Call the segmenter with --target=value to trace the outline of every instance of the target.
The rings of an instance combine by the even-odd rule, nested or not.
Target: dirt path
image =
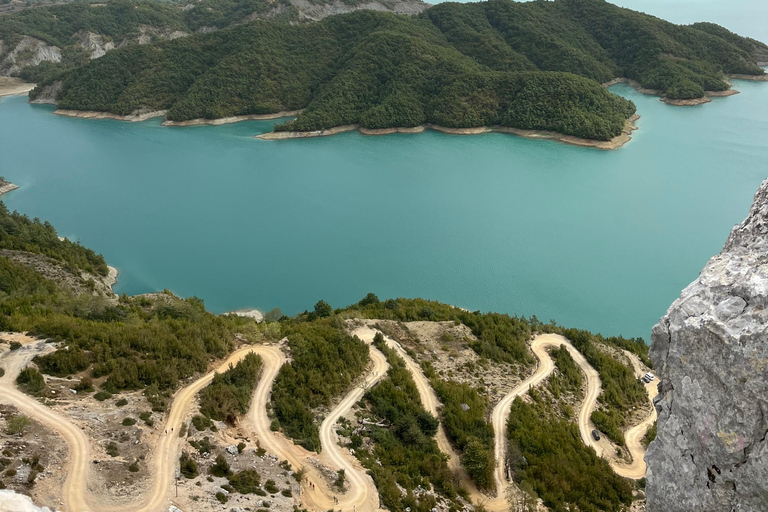
[[[303,468],[306,472],[306,477],[302,483],[302,507],[311,510],[324,511],[332,509],[351,510],[362,512],[373,512],[379,510],[379,501],[378,492],[371,478],[353,456],[339,446],[334,426],[338,419],[349,411],[362,397],[366,389],[378,382],[387,371],[388,365],[382,353],[372,347],[370,354],[374,365],[362,383],[351,390],[323,421],[320,428],[320,436],[322,451],[320,455],[308,451],[292,442],[283,435],[272,431],[266,409],[274,379],[286,358],[277,348],[270,355],[262,354],[265,364],[264,373],[255,391],[246,420],[264,449],[281,459],[286,460],[296,469]],[[313,458],[318,459],[324,464],[337,470],[344,469],[349,486],[349,491],[343,495],[327,487],[325,479],[309,460]],[[308,485],[309,480],[315,484],[314,489]],[[333,501],[334,496],[339,499],[339,504]]]
[[[362,384],[355,387],[328,415],[321,424],[320,437],[323,451],[319,458],[327,466],[345,470],[350,490],[345,494],[337,494],[327,486],[318,469],[308,463],[316,455],[294,444],[283,435],[272,432],[266,411],[274,379],[287,358],[277,346],[257,345],[242,348],[232,353],[215,371],[222,372],[252,352],[262,356],[263,372],[252,399],[251,408],[246,418],[264,449],[289,462],[295,468],[305,468],[308,477],[302,484],[302,506],[311,510],[348,509],[363,512],[379,511],[378,492],[372,480],[352,455],[340,448],[333,425],[363,397],[365,390],[385,376],[388,366],[384,354],[371,347],[373,367]],[[60,433],[67,443],[70,452],[63,494],[64,508],[72,512],[95,510],[106,512],[156,512],[165,510],[170,502],[171,490],[181,440],[175,433],[185,419],[199,391],[213,379],[213,370],[176,393],[164,428],[174,433],[161,436],[153,453],[153,484],[148,497],[133,505],[113,506],[97,504],[87,489],[90,455],[90,442],[80,428],[63,416],[16,389],[15,380],[19,372],[37,355],[54,349],[51,345],[16,333],[9,336],[23,343],[22,349],[0,353],[0,362],[7,373],[0,380],[0,400],[13,404],[22,412]],[[512,401],[546,379],[555,370],[546,348],[564,345],[587,377],[587,392],[579,414],[579,428],[582,441],[602,455],[602,448],[590,437],[593,427],[590,418],[601,389],[599,376],[582,355],[562,335],[544,334],[534,338],[530,345],[539,362],[537,370],[501,400],[492,411],[491,418],[495,433],[496,480],[497,496],[491,499],[478,491],[467,476],[441,425],[436,438],[440,449],[449,457],[449,467],[454,470],[470,493],[473,502],[483,504],[487,510],[496,512],[509,509],[504,496],[507,485],[505,470],[506,426]],[[649,417],[626,433],[627,445],[633,457],[632,464],[610,463],[616,473],[628,478],[642,478],[645,473],[643,436],[656,418],[655,407]],[[420,367],[397,342],[386,336],[385,341],[405,362],[414,379],[424,408],[437,417],[439,400]],[[377,330],[366,326],[352,332],[370,345]],[[639,377],[644,371],[636,356],[627,353]],[[646,385],[651,403],[656,393],[656,384]],[[314,490],[307,482],[311,480],[316,484]]]
[[[644,477],[646,472],[646,465],[644,459],[646,448],[643,444],[643,439],[647,431],[657,419],[657,413],[653,401],[658,393],[658,381],[654,379],[651,383],[645,384],[651,406],[651,412],[647,418],[637,425],[629,429],[625,434],[625,440],[633,460],[631,464],[612,463],[612,467],[617,474],[624,477],[632,479],[639,479]],[[640,378],[647,372],[642,363],[636,355],[625,350],[624,352],[631,361],[636,377]]]
[[[197,393],[211,381],[215,372],[210,372],[177,392],[163,429],[174,432],[160,437],[153,452],[152,485],[147,497],[134,504],[119,506],[99,503],[87,489],[90,455],[90,444],[86,435],[66,417],[41,404],[37,400],[15,389],[15,379],[21,369],[46,347],[52,346],[27,337],[22,348],[13,352],[3,354],[2,364],[7,373],[0,381],[1,400],[11,403],[24,413],[62,435],[68,445],[69,459],[63,493],[64,509],[73,512],[91,511],[108,512],[154,512],[166,510],[170,502],[171,484],[175,474],[179,446],[182,441],[176,433],[196,398]],[[235,364],[249,353],[271,353],[272,347],[256,345],[242,348],[232,353],[215,371],[224,372],[230,364]]]
[[[419,393],[421,402],[425,409],[433,415],[438,418],[438,408],[441,404],[434,390],[420,367],[407,353],[398,342],[382,333],[386,344],[398,354],[405,362],[406,366],[413,378]],[[442,424],[440,423],[436,437],[438,448],[449,457],[448,466],[459,478],[462,484],[473,494],[481,495],[472,482],[461,465],[458,453],[453,448],[448,439]],[[361,340],[371,343],[375,334],[379,331],[369,326],[363,326],[354,330],[352,334],[358,336]]]

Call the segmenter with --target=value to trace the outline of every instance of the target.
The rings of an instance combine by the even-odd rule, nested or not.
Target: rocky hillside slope
[[[696,281],[689,285],[653,330],[651,356],[663,382],[657,405],[659,410],[658,433],[647,454],[647,510],[651,512],[768,511],[768,309],[768,183],[767,179],[761,186],[746,220],[733,229],[721,253],[710,260]]]
[[[430,5],[418,0],[232,0],[228,1],[204,0],[192,3],[167,4],[159,2],[113,0],[106,3],[91,3],[81,2],[30,9],[0,18],[0,76],[21,76],[33,82],[100,57],[112,50],[131,44],[149,44],[157,41],[177,39],[195,33],[208,33],[227,27],[261,19],[274,20],[295,24],[318,21],[328,16],[363,10],[382,11],[413,15],[424,11]],[[47,63],[41,70],[31,70],[42,63]]]

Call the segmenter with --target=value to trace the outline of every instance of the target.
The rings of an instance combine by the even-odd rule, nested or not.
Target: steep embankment
[[[733,229],[721,253],[711,258],[697,279],[685,289],[653,330],[650,356],[662,380],[657,401],[659,414],[656,440],[651,443],[646,459],[648,465],[647,508],[648,512],[669,512],[765,511],[768,500],[768,332],[768,183],[767,179],[760,186],[746,220]]]

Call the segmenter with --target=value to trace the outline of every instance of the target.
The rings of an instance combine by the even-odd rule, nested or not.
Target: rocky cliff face
[[[652,331],[651,357],[661,378],[660,394],[656,403],[659,410],[658,433],[647,454],[647,511],[652,512],[751,512],[768,511],[768,183],[767,179],[761,186],[746,220],[733,229],[721,253],[710,260],[696,281],[687,287]]]
[[[58,47],[49,45],[43,41],[33,37],[27,36],[23,36],[18,44],[7,52],[0,62],[0,76],[12,76],[18,74],[24,68],[30,66],[36,66],[42,62],[46,61],[51,62],[60,62],[62,58],[61,50]],[[1,44],[0,46],[0,55],[3,53]]]

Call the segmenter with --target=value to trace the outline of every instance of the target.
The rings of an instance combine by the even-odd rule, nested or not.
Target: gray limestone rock
[[[710,259],[697,280],[690,284],[653,329],[651,357],[661,380],[656,406],[659,412],[657,437],[647,451],[647,511],[652,512],[753,512],[768,511],[768,334],[768,183],[768,179],[761,184],[747,219],[733,229],[721,253]]]

